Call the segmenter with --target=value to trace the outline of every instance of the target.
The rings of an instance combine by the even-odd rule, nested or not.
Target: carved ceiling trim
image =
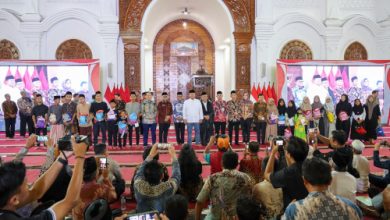
[[[255,5],[254,0],[224,0],[225,5],[228,7],[234,23],[236,32],[245,32],[254,33]],[[122,31],[140,31],[143,17],[147,8],[152,1],[153,0],[120,0],[120,27]]]
[[[0,41],[0,59],[19,59],[20,57],[19,51],[15,44],[8,40],[4,39]]]

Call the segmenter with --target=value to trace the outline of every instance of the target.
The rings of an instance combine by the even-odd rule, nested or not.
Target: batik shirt
[[[17,104],[19,109],[19,113],[20,113],[25,116],[31,116],[31,112],[33,107],[33,103],[31,99],[27,97],[23,97],[18,99]]]
[[[231,100],[227,102],[227,108],[228,116],[228,120],[231,121],[235,122],[240,121],[241,116],[241,112],[240,103],[237,101],[235,101]]]
[[[353,104],[356,99],[360,99],[363,103],[362,97],[363,99],[362,89],[357,87],[351,87],[348,92],[348,95],[350,103]]]
[[[222,101],[224,100],[220,101],[214,101],[213,105],[214,113],[215,113],[214,122],[226,122],[227,114],[227,105],[226,101]]]
[[[334,94],[335,96],[335,102],[333,103],[338,103],[340,100],[342,95],[346,93],[346,91],[342,88],[335,88]]]
[[[295,99],[295,101],[294,99],[296,105],[299,106],[300,106],[303,100],[303,99],[307,94],[306,95],[307,91],[305,87],[300,88],[296,87],[294,88],[293,89],[293,95]]]
[[[51,106],[54,102],[54,96],[61,96],[62,94],[61,95],[61,91],[60,89],[52,88],[54,89],[49,89],[48,92],[48,104]]]
[[[240,104],[241,108],[241,117],[244,119],[253,118],[253,102],[249,100],[243,100],[245,99],[241,100]]]
[[[184,102],[183,100],[181,101],[175,101],[173,104],[173,115],[174,123],[182,123],[184,122],[183,117],[183,110]]]
[[[235,170],[224,170],[221,172],[219,172],[212,175],[207,179],[202,189],[197,198],[197,201],[204,202],[209,199],[210,201],[211,208],[209,216],[206,217],[206,219],[232,219],[236,214],[236,206],[237,198],[242,195],[252,195],[253,180],[246,174]]]
[[[71,101],[70,103],[64,103],[62,106],[63,121],[66,122],[68,122],[72,120],[74,115],[75,115],[77,108],[77,104],[75,102]]]
[[[287,208],[282,218],[286,220],[303,219],[314,219],[318,220],[337,219],[349,220],[350,219],[362,219],[362,213],[358,206],[349,200],[344,198],[333,195],[328,191],[323,192],[314,192],[310,193],[306,198],[290,204]]]
[[[156,105],[153,101],[149,100],[144,100],[142,103],[141,108],[142,118],[142,122],[145,124],[152,124],[156,123],[157,110],[157,106]]]

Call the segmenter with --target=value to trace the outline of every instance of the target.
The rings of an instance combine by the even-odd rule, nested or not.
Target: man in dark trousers
[[[13,138],[15,133],[15,128],[16,118],[17,110],[18,112],[17,106],[15,102],[11,100],[11,96],[9,94],[5,94],[5,100],[2,104],[2,109],[4,114],[5,126],[6,134],[6,138]]]
[[[26,123],[28,126],[28,131],[30,136],[34,132],[34,128],[32,118],[32,113],[33,103],[31,98],[26,95],[28,94],[24,91],[21,91],[21,98],[17,99],[17,103],[19,111],[20,121],[20,135],[21,137],[25,137],[26,131]]]
[[[208,99],[208,96],[206,92],[202,92],[201,97],[201,101],[203,113],[203,120],[200,126],[201,142],[202,146],[206,146],[210,139],[210,136],[213,135],[213,131],[214,111],[212,102]]]
[[[162,93],[163,100],[158,104],[157,109],[158,114],[159,132],[159,142],[162,143],[167,143],[167,141],[168,133],[171,121],[171,117],[173,113],[172,105],[166,92]]]
[[[37,94],[35,99],[36,103],[32,110],[32,117],[35,129],[35,134],[38,136],[42,134],[42,135],[46,136],[47,134],[48,114],[48,110],[49,110],[48,106],[44,105],[43,103],[42,96],[41,94]],[[41,144],[39,143],[36,145],[38,146]]]
[[[101,92],[97,91],[95,94],[95,102],[91,103],[91,104],[90,110],[91,118],[93,118],[93,139],[94,145],[98,145],[98,141],[99,131],[101,131],[102,135],[102,143],[106,143],[106,127],[107,129],[106,121],[106,117],[109,109],[108,108],[108,104],[103,101],[102,100]]]

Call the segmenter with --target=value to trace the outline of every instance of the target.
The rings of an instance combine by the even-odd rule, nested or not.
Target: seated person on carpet
[[[210,200],[210,213],[206,216],[205,220],[216,219],[233,219],[236,215],[237,197],[244,195],[250,196],[252,192],[253,182],[251,178],[246,174],[236,170],[238,163],[238,154],[230,150],[223,154],[222,161],[224,170],[220,172],[211,175],[206,181],[202,189],[197,198],[197,202],[195,208],[195,220],[200,220],[202,210],[206,204],[207,200]]]
[[[103,158],[107,158],[108,170],[108,175],[109,179],[112,183],[115,188],[117,194],[117,198],[118,198],[122,195],[125,190],[125,182],[121,175],[120,168],[119,164],[108,155],[107,148],[106,144],[98,144],[94,146],[95,157],[98,159]],[[102,183],[103,179],[103,176],[100,176],[99,180],[98,178],[98,183]]]
[[[163,164],[164,163],[159,162],[159,153],[157,153],[157,155],[152,159],[155,160],[159,163],[163,170],[163,177],[162,182],[165,182],[169,180],[169,175],[167,167]],[[135,199],[134,192],[134,183],[136,175],[138,170],[142,164],[140,164],[136,166],[131,182],[130,187],[131,198],[134,199]],[[143,153],[142,158],[143,156],[143,161],[145,161],[149,155],[152,148],[151,146],[147,147],[146,147]]]
[[[348,173],[347,168],[349,163],[353,157],[353,153],[347,148],[341,148],[334,151],[332,158],[331,164],[333,168],[332,175],[332,181],[329,187],[329,191],[335,195],[344,197],[352,201],[352,202],[356,202],[357,183],[355,177]]]
[[[181,176],[179,163],[176,157],[176,153],[175,149],[171,144],[168,148],[169,155],[171,156],[172,162],[172,177],[168,181],[164,182],[162,180],[164,176],[163,169],[160,163],[156,160],[154,158],[158,153],[157,143],[153,145],[153,146],[148,157],[146,159],[141,165],[136,174],[134,184],[134,190],[135,198],[137,203],[136,212],[144,212],[152,210],[156,210],[162,212],[165,208],[165,203],[168,198],[176,193],[180,184]]]
[[[203,184],[203,179],[201,175],[202,173],[202,164],[198,159],[195,152],[191,146],[187,144],[184,144],[179,154],[178,160],[180,165],[181,177],[180,189],[177,191],[184,196],[190,201],[196,201],[196,198],[202,188]]]
[[[84,181],[81,189],[80,198],[81,201],[78,204],[73,210],[72,215],[73,213],[73,220],[79,220],[84,219],[84,213],[85,209],[89,204],[97,199],[105,199],[108,203],[114,201],[117,197],[115,190],[108,176],[108,169],[100,167],[103,176],[103,180],[100,184],[96,181],[99,179],[98,165],[95,157],[90,157],[85,159],[83,181]]]
[[[369,185],[369,180],[368,176],[370,172],[370,167],[368,159],[364,156],[362,155],[363,149],[364,151],[365,145],[359,140],[354,140],[351,145],[352,145],[354,156],[353,154],[353,159],[352,166],[359,172],[359,176],[360,176],[357,180],[357,191],[361,193],[363,193],[367,192]]]
[[[255,220],[264,219],[265,215],[265,210],[263,205],[259,203],[251,197],[246,196],[242,196],[237,199],[237,205],[236,209],[237,215],[237,220]]]
[[[224,135],[216,136],[212,136],[211,135],[210,140],[205,149],[203,155],[205,160],[210,166],[211,174],[217,173],[222,171],[222,157],[225,152],[230,148],[229,136],[222,134]],[[215,143],[216,142],[217,143],[217,147],[218,151],[216,152],[210,153],[210,149]]]
[[[264,174],[264,178],[272,184],[274,188],[282,188],[283,194],[283,203],[285,209],[289,203],[294,200],[302,199],[306,197],[308,193],[303,183],[301,170],[303,161],[305,160],[308,154],[308,146],[305,140],[296,137],[292,137],[287,141],[283,147],[278,146],[273,140],[273,145],[272,149]],[[274,167],[275,156],[280,149],[278,148],[283,148],[285,153],[284,152],[287,163],[287,167],[275,172]]]
[[[331,169],[330,165],[324,160],[317,158],[304,160],[302,167],[302,172],[304,184],[309,193],[307,197],[289,204],[282,218],[287,220],[304,219],[358,219],[362,219],[362,213],[358,206],[349,200],[332,194],[328,189],[329,186],[332,180]]]
[[[67,164],[64,154],[61,154],[47,171],[29,188],[27,184],[26,167],[23,162],[15,161],[5,162],[0,168],[0,219],[14,220],[15,219],[24,219],[16,213],[16,209],[26,206],[42,197],[43,195],[53,183],[63,166]],[[87,149],[87,145],[84,143],[76,143],[74,138],[72,137],[71,141],[75,158],[75,165],[73,173],[68,189],[67,194],[64,199],[56,203],[49,208],[28,219],[64,219],[75,205],[79,199],[82,181],[85,153]],[[29,140],[35,140],[33,137]]]
[[[256,184],[263,180],[261,165],[262,167],[262,158],[260,158],[258,154],[260,146],[258,142],[250,142],[248,147],[245,151],[244,157],[240,162],[240,163],[239,171],[246,173],[253,179],[255,184]]]
[[[382,142],[378,142],[375,144],[373,154],[374,166],[380,168],[387,170],[390,170],[390,161],[389,159],[383,160],[380,159],[379,152],[380,147],[389,147],[390,145],[389,143],[385,141],[380,141]],[[390,185],[390,172],[386,172],[388,173],[384,176],[380,176],[373,174],[369,173],[369,181],[371,185],[381,190],[385,188],[389,183]],[[374,195],[369,195],[372,196]]]

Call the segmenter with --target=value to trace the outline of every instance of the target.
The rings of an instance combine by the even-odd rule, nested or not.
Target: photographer
[[[181,176],[180,168],[179,163],[176,156],[175,148],[171,145],[169,145],[168,150],[172,160],[172,178],[165,182],[162,182],[163,176],[163,169],[158,161],[152,159],[158,154],[158,144],[154,144],[147,159],[144,161],[138,171],[137,171],[134,184],[135,196],[137,203],[136,212],[144,212],[152,210],[156,210],[162,212],[165,208],[165,203],[167,199],[171,196],[175,194],[180,184]]]
[[[203,155],[205,160],[209,165],[210,163],[211,174],[217,173],[222,171],[222,159],[223,155],[230,147],[229,136],[225,135],[218,135],[214,136],[211,136],[208,144],[205,149]],[[210,149],[215,143],[216,141],[217,143],[217,147],[218,151],[213,153],[210,153]]]
[[[308,193],[303,183],[302,176],[302,163],[306,158],[308,154],[308,148],[307,143],[303,140],[295,137],[291,137],[286,144],[286,141],[281,145],[274,140],[272,149],[264,174],[265,179],[270,182],[276,188],[282,188],[283,194],[283,200],[284,208],[286,208],[289,203],[294,200],[302,199],[306,197]],[[274,172],[275,157],[280,147],[284,148],[287,164],[288,166],[276,172]]]
[[[22,219],[15,211],[20,208],[35,201],[43,196],[43,195],[53,183],[63,166],[67,164],[67,162],[63,153],[50,168],[30,187],[27,186],[26,169],[25,164],[21,162],[15,161],[4,163],[0,168],[0,219]],[[43,211],[37,215],[32,217],[31,219],[63,219],[75,205],[79,198],[82,181],[85,153],[88,146],[84,143],[76,143],[76,142],[73,136],[71,142],[72,140],[73,151],[76,159],[74,171],[69,185],[67,194],[65,198],[59,202],[56,203],[48,209]]]
[[[105,199],[109,203],[115,200],[117,197],[115,190],[108,176],[108,169],[107,165],[101,166],[96,161],[95,157],[90,157],[85,159],[83,180],[84,182],[81,189],[80,197],[81,201],[73,210],[73,220],[79,220],[84,219],[84,215],[85,209],[89,204],[97,199]],[[99,173],[98,164],[102,173],[103,180],[100,185],[97,181],[100,176]]]
[[[381,161],[379,155],[379,151],[380,147],[389,147],[389,143],[387,141],[383,141],[375,144],[373,154],[374,166],[380,168],[388,170],[390,169],[390,160]],[[370,184],[378,188],[382,189],[386,188],[387,185],[390,184],[390,173],[388,173],[384,176],[380,176],[372,174],[369,174],[369,180]]]

